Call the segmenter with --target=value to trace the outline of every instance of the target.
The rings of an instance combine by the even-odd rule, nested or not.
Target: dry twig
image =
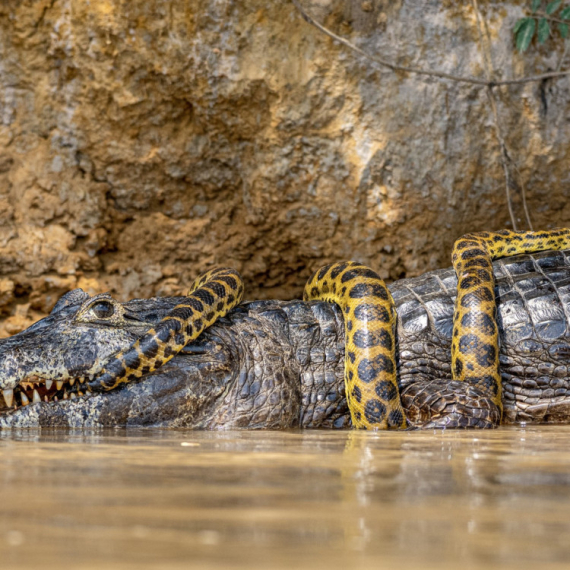
[[[494,80],[486,59],[485,61],[486,79],[474,77],[455,75],[440,71],[398,65],[382,58],[369,54],[346,39],[336,34],[315,20],[311,15],[307,13],[298,0],[291,0],[305,21],[315,27],[323,33],[365,58],[383,67],[396,71],[410,73],[479,86],[485,87],[491,106],[497,139],[499,141],[501,161],[505,177],[507,203],[513,228],[518,229],[513,209],[512,198],[510,190],[515,184],[510,172],[510,165],[520,175],[518,168],[510,156],[501,129],[495,95],[493,91],[493,87],[544,81],[542,80],[570,75],[570,70],[560,71],[560,64],[558,70],[537,75],[504,80]],[[527,224],[532,230],[532,225],[527,207],[525,188],[521,178],[519,185],[521,189],[521,195]],[[478,28],[481,44],[483,49],[481,26],[481,17],[478,7],[477,0],[472,0],[479,24]]]
[[[336,34],[318,22],[310,15],[303,8],[298,0],[291,0],[305,21],[312,25],[328,36],[342,44],[362,56],[376,63],[393,71],[398,71],[422,75],[477,85],[484,87],[492,87],[541,81],[545,79],[570,75],[570,70],[550,72],[538,75],[506,80],[495,81],[466,76],[461,76],[439,71],[398,65],[378,57],[371,55],[353,44],[344,38]]]
[[[492,87],[488,86],[486,90],[490,103],[496,136],[500,147],[500,157],[505,177],[505,190],[507,203],[512,225],[514,230],[519,229],[514,211],[511,190],[511,186],[515,187],[518,185],[521,191],[522,202],[528,228],[532,230],[533,228],[526,202],[526,190],[519,170],[515,162],[511,157],[503,134],[497,106],[497,100]],[[472,0],[472,4],[477,18],[479,42],[482,50],[486,76],[489,83],[493,76],[493,67],[491,54],[486,59],[484,55],[486,49],[483,32],[484,28],[484,22],[478,4],[478,0]],[[511,176],[511,167],[516,171],[518,180]]]

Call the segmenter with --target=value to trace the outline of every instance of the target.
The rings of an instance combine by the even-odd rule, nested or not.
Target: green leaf
[[[567,39],[569,36],[569,28],[568,24],[560,23],[558,25],[559,32],[564,39]]]
[[[526,18],[522,25],[519,28],[518,32],[516,36],[516,44],[517,48],[520,52],[524,52],[528,48],[530,44],[535,31],[536,23],[535,18]]]
[[[525,22],[528,19],[526,18],[520,18],[516,23],[513,30],[513,33],[516,35],[521,27]]]
[[[567,6],[562,10],[560,14],[560,18],[565,19],[570,19],[570,6]]]
[[[530,18],[520,18],[522,19],[518,20],[513,29],[513,33],[516,36],[521,28],[522,25],[528,20],[530,20]]]
[[[562,0],[554,0],[548,4],[546,8],[546,12],[548,15],[552,15],[560,7]]]
[[[537,38],[539,43],[542,44],[547,40],[550,34],[550,28],[548,23],[545,18],[541,18],[538,23]]]
[[[531,9],[533,13],[537,11],[541,4],[541,0],[533,0],[532,3]]]
[[[522,18],[519,20],[517,20],[517,24],[516,22],[514,29],[513,27],[513,32],[515,35],[516,36],[524,23],[528,20],[532,20],[532,18]]]

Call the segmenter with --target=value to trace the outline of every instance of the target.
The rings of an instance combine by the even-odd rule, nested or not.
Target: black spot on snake
[[[175,350],[169,346],[167,344],[164,349],[164,358],[167,359],[177,354],[180,351]]]
[[[463,308],[479,308],[481,301],[492,301],[494,298],[493,294],[489,288],[485,287],[480,287],[475,291],[469,292],[462,297],[460,304]]]
[[[492,367],[495,363],[497,354],[496,349],[493,345],[485,343],[480,343],[477,349],[476,354],[477,363],[483,367]]]
[[[187,320],[192,317],[194,313],[193,309],[185,306],[180,305],[169,311],[171,312],[167,315],[172,318],[177,318],[183,320]]]
[[[461,359],[457,358],[456,357],[454,372],[455,378],[460,378],[463,371],[463,363]]]
[[[347,268],[348,264],[349,263],[340,263],[335,266],[331,272],[331,278],[334,279],[343,271]]]
[[[368,322],[380,321],[385,322],[385,315],[387,312],[385,308],[380,306],[367,303],[362,303],[357,306],[354,311],[355,318],[361,321]]]
[[[371,399],[366,402],[364,413],[367,420],[370,424],[376,423],[380,423],[384,418],[386,414],[386,407],[383,403],[376,399]]]
[[[394,373],[394,365],[391,359],[383,355],[378,355],[372,359],[363,358],[358,365],[358,376],[361,381],[365,383],[369,383],[378,377],[378,375],[384,372],[387,373]]]
[[[137,352],[133,350],[129,350],[124,356],[123,362],[126,368],[137,369],[140,365],[140,360],[139,356]]]
[[[481,285],[482,283],[481,279],[475,275],[470,275],[461,278],[458,283],[458,287],[463,290],[465,290]]]
[[[341,282],[344,283],[355,278],[369,278],[379,280],[380,278],[377,273],[370,269],[365,267],[352,269],[346,272],[341,278]]]
[[[155,357],[158,352],[159,348],[157,341],[153,338],[143,337],[141,341],[139,346],[141,351],[146,357],[151,358]]]
[[[478,387],[488,394],[494,397],[498,395],[499,391],[499,387],[497,382],[495,378],[489,375],[488,376],[469,378],[468,380],[471,385]]]
[[[231,276],[227,275],[223,275],[216,278],[221,281],[222,281],[228,285],[232,290],[235,290],[237,286],[237,281]]]
[[[361,398],[362,396],[360,388],[358,386],[354,386],[352,390],[352,395],[356,401],[356,402],[361,403]]]
[[[378,397],[386,401],[390,401],[396,399],[398,395],[398,391],[395,385],[388,381],[381,381],[375,386],[375,391]]]
[[[484,250],[476,248],[475,248],[464,251],[461,255],[461,259],[465,261],[471,259],[475,257],[482,257],[486,256],[486,252]]]
[[[371,284],[369,283],[358,283],[350,290],[349,295],[350,298],[361,298],[369,296],[376,297],[384,300],[388,300],[389,298],[387,290],[381,285],[376,283]]]
[[[171,329],[168,327],[160,327],[159,330],[155,333],[157,340],[163,343],[166,343],[169,339],[172,333],[171,334]]]
[[[377,330],[357,330],[354,334],[353,339],[353,343],[359,348],[365,349],[381,345],[388,349],[392,349],[392,339],[390,334],[386,331],[382,329]]]
[[[192,294],[196,297],[201,301],[208,306],[212,306],[214,304],[215,300],[214,296],[208,291],[203,288],[201,288],[196,291]]]
[[[497,327],[494,319],[485,313],[466,312],[461,319],[461,325],[466,329],[474,329],[487,336],[493,336],[497,331]],[[456,331],[454,329],[454,337]]]
[[[321,280],[322,280],[327,273],[330,267],[330,265],[329,265],[322,267],[318,272],[318,279]]]
[[[387,422],[389,427],[399,427],[403,424],[403,420],[404,420],[402,412],[399,410],[392,410],[388,416],[388,418]]]
[[[189,297],[187,301],[184,303],[192,307],[195,311],[202,312],[204,309],[202,302],[198,299],[193,297]]]

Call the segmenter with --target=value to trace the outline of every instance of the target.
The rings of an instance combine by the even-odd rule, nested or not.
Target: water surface
[[[483,432],[470,431],[378,433],[309,431],[299,432],[247,432],[14,430],[0,432],[0,567],[40,569],[203,569],[368,568],[476,569],[481,568],[569,568],[570,559],[570,427],[516,427]]]

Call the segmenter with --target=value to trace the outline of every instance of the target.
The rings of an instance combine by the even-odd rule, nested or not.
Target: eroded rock
[[[371,264],[390,280],[447,265],[452,241],[463,232],[509,226],[502,169],[487,97],[482,88],[380,70],[305,24],[289,2],[216,2],[149,0],[80,2],[73,0],[5,0],[0,6],[0,275],[0,309],[9,319],[0,333],[12,333],[49,310],[64,289],[84,285],[92,291],[110,290],[120,298],[184,292],[197,274],[218,264],[231,265],[243,272],[249,297],[295,297],[316,265],[348,257]],[[499,79],[555,69],[560,56],[553,44],[521,56],[513,52],[512,27],[527,2],[504,2],[486,11],[488,46],[482,50],[471,5],[453,2],[306,0],[304,4],[328,26],[370,52],[404,64],[435,68],[458,74],[484,76],[484,50]],[[497,89],[503,131],[527,188],[530,209],[536,228],[568,224],[569,79]]]

